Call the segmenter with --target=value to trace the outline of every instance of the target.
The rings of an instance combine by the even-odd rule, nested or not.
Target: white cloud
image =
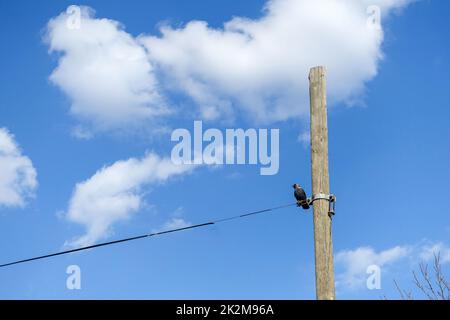
[[[78,125],[79,126],[75,126],[72,130],[72,136],[81,140],[89,140],[93,137],[93,133],[89,130],[82,126]]]
[[[367,275],[367,268],[371,265],[376,265],[381,268],[392,264],[410,255],[413,250],[407,246],[397,246],[383,251],[377,252],[370,246],[365,247],[360,247],[353,250],[346,250],[340,251],[336,254],[335,259],[336,264],[338,267],[343,269],[343,271],[337,274],[336,280],[337,286],[343,286],[349,288],[353,288],[361,286],[366,283]]]
[[[251,120],[269,122],[301,116],[308,112],[308,84],[307,77],[310,66],[325,65],[328,70],[328,93],[332,101],[344,101],[349,103],[359,99],[363,92],[365,83],[377,75],[379,61],[383,56],[381,48],[383,37],[383,28],[374,28],[367,25],[368,16],[367,9],[369,5],[379,5],[384,19],[392,10],[406,6],[411,1],[403,0],[373,0],[369,1],[353,0],[344,1],[336,0],[273,0],[266,3],[262,18],[254,20],[240,17],[236,17],[225,23],[223,28],[212,28],[202,21],[191,21],[184,27],[176,29],[166,25],[161,29],[162,37],[150,36],[140,38],[148,50],[151,61],[161,69],[172,81],[172,85],[185,92],[199,104],[202,117],[211,119],[230,116],[232,109],[240,108]]]
[[[188,227],[192,225],[191,223],[187,221],[182,217],[184,213],[184,208],[180,205],[171,215],[172,217],[162,224],[163,225],[159,228],[152,229],[152,233],[167,231],[172,229],[176,229]]]
[[[375,0],[377,1],[369,0],[363,0],[362,2],[367,6],[373,5],[377,5],[378,6],[382,9],[382,13],[386,15],[391,12],[389,11],[391,10],[398,10],[403,8],[407,5],[413,2],[418,1],[416,0]]]
[[[383,19],[395,10],[403,8],[413,0],[271,0],[266,3],[261,18],[252,20],[244,17],[236,17],[225,23],[223,28],[212,28],[202,21],[191,21],[182,28],[162,27],[160,36],[142,35],[136,38],[126,32],[117,21],[95,18],[90,8],[82,7],[81,29],[67,29],[68,14],[64,13],[48,22],[47,40],[51,51],[62,53],[50,79],[69,96],[72,102],[71,112],[96,127],[105,128],[127,127],[132,123],[157,118],[168,111],[162,97],[172,90],[180,90],[192,98],[199,106],[199,116],[205,119],[233,119],[241,113],[248,119],[258,122],[270,122],[303,116],[308,112],[308,86],[307,75],[310,67],[317,65],[326,65],[328,70],[328,94],[331,102],[341,102],[352,103],[361,99],[366,83],[376,76],[382,53],[383,29],[368,26],[368,5],[379,5]],[[191,115],[193,110],[184,110]]]
[[[437,242],[435,243],[427,244],[422,246],[420,249],[419,257],[423,260],[427,262],[428,262],[433,259],[435,255],[439,254],[441,261],[441,263],[446,263],[450,262],[450,247],[445,244],[446,243],[441,242]]]
[[[12,134],[5,128],[0,128],[0,206],[15,207],[22,207],[26,204],[26,199],[33,196],[36,188],[38,184],[36,179],[37,175],[36,171],[30,159],[22,154],[22,153]]]
[[[132,125],[137,125],[164,114],[168,111],[157,89],[158,85],[151,65],[146,56],[145,50],[130,34],[126,33],[118,22],[107,19],[95,19],[93,10],[87,7],[81,7],[80,28],[68,28],[68,22],[71,15],[63,13],[48,22],[46,35],[45,39],[49,46],[50,51],[59,53],[58,65],[51,75],[50,80],[64,91],[71,99],[71,113],[80,119],[92,130],[105,130],[113,128],[125,129]],[[78,128],[74,134],[82,132],[85,137],[88,129],[82,130]]]
[[[297,139],[304,147],[308,147],[310,143],[310,131],[304,131],[299,134]]]
[[[187,227],[191,225],[191,223],[184,220],[183,218],[179,217],[174,217],[165,223],[161,229],[161,231],[173,229],[175,229]]]
[[[110,166],[102,168],[90,178],[76,185],[66,216],[69,221],[81,224],[86,227],[86,234],[70,242],[69,245],[74,247],[92,244],[98,240],[107,236],[113,224],[128,218],[142,207],[143,201],[143,188],[152,184],[163,182],[173,176],[180,175],[194,169],[193,165],[174,165],[170,159],[157,157],[154,153],[150,153],[141,159],[131,158],[124,161],[118,161]]]
[[[450,247],[442,241],[438,242],[433,242],[425,239],[420,242],[412,245],[396,246],[386,250],[377,252],[371,246],[359,247],[353,250],[343,250],[336,253],[335,258],[337,274],[336,279],[336,284],[341,288],[353,289],[362,287],[366,282],[368,275],[366,272],[369,265],[376,265],[382,269],[384,276],[387,269],[382,267],[388,267],[401,262],[408,262],[403,266],[407,271],[412,270],[421,262],[430,263],[434,258],[434,254],[440,254],[441,263],[445,264],[450,262]]]

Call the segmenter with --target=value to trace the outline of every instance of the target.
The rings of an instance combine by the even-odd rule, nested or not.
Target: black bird
[[[297,201],[298,206],[300,206],[304,209],[309,209],[309,205],[307,202],[307,197],[305,192],[301,186],[297,184],[294,184],[293,187],[295,191],[294,190],[294,195]]]

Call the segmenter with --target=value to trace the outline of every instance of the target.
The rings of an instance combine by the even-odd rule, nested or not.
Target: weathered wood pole
[[[322,65],[311,69],[309,74],[310,94],[310,120],[312,180],[312,189],[313,195],[323,194],[330,195],[329,184],[328,143],[327,113],[326,94],[326,69]],[[316,297],[319,300],[335,300],[335,294],[334,269],[333,262],[332,225],[332,220],[328,213],[329,209],[329,202],[325,199],[317,199],[313,204],[314,241],[315,253]]]

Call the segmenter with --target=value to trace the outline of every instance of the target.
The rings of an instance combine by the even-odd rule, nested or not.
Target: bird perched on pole
[[[300,185],[296,184],[293,185],[294,191],[294,195],[297,201],[297,205],[302,207],[304,209],[309,209],[309,205],[308,203],[306,194],[304,190]]]

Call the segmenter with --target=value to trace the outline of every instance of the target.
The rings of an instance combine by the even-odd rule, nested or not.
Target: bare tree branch
[[[394,278],[394,283],[396,287],[396,288],[400,295],[402,300],[414,300],[413,296],[411,291],[407,291],[402,289],[401,288],[398,284],[396,280]]]
[[[426,296],[430,300],[450,300],[450,286],[442,270],[442,263],[439,253],[434,253],[433,270],[433,275],[430,274],[428,264],[423,262],[419,263],[419,272],[412,271],[413,278],[413,282],[416,288]],[[413,300],[414,298],[411,291],[403,290],[399,285],[395,279],[394,282],[395,286],[402,300]]]
[[[445,300],[450,300],[450,292],[449,287],[444,275],[443,275],[441,262],[440,258],[440,254],[438,253],[439,254],[434,254],[434,264],[435,280],[439,291],[438,292],[440,299]]]

